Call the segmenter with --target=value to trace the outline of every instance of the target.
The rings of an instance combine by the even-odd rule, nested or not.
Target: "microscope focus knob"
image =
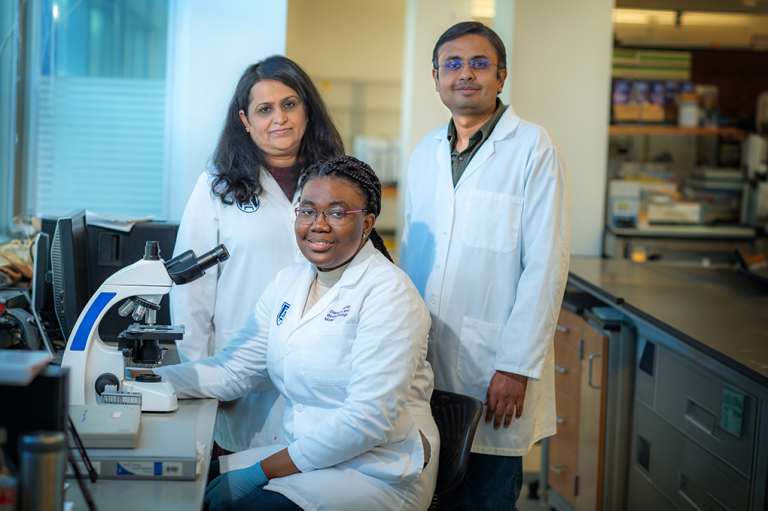
[[[114,374],[108,373],[102,373],[97,379],[95,383],[95,387],[96,393],[100,396],[104,392],[107,385],[116,385],[119,389],[119,380]]]
[[[122,353],[123,357],[128,358],[130,358],[131,357],[133,353],[131,348],[124,348],[122,351]]]

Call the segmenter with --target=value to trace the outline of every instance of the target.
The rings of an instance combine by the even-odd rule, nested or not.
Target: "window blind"
[[[87,77],[41,76],[39,92],[39,126],[37,146],[36,209],[38,214],[61,215],[75,209],[87,209],[102,216],[125,215],[136,217],[154,215],[161,218],[163,211],[163,188],[165,120],[165,80]]]

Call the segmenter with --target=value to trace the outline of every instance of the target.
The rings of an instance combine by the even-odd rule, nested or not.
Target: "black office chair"
[[[482,402],[472,397],[440,390],[434,390],[431,400],[432,414],[437,426],[440,436],[439,466],[436,486],[430,510],[436,509],[438,494],[453,490],[459,485],[463,478],[467,469],[470,451],[478,423],[481,417],[483,408]]]

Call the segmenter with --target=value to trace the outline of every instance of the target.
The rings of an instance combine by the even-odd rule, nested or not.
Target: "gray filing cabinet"
[[[635,379],[635,393],[630,454],[631,458],[627,502],[627,510],[763,510],[765,487],[765,463],[756,461],[759,454],[757,432],[759,400],[753,392],[757,390],[747,379],[702,353],[646,325],[639,325]]]

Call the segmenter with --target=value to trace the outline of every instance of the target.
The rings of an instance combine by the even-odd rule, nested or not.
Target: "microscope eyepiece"
[[[210,251],[197,258],[197,264],[203,271],[221,262],[228,260],[230,256],[225,246],[222,244]]]
[[[147,241],[145,247],[145,254],[143,258],[145,260],[159,260],[160,258],[159,253],[160,255],[159,242],[157,241]]]
[[[195,281],[204,275],[205,270],[221,262],[225,261],[229,258],[229,254],[225,246],[221,244],[198,258],[193,251],[189,250],[166,262],[166,268],[171,278],[175,284],[181,285]]]

